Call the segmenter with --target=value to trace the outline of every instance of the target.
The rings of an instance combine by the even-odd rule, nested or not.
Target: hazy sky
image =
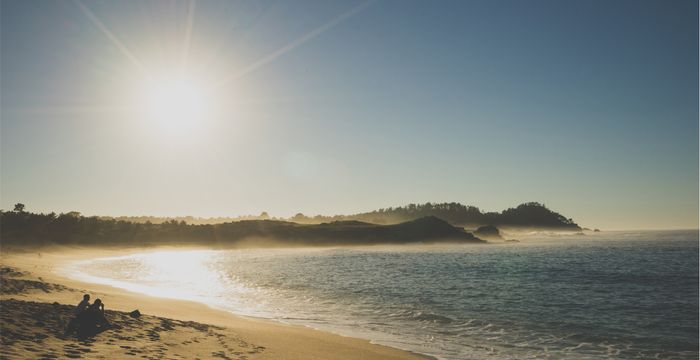
[[[23,201],[29,211],[79,211],[85,214],[230,216],[268,211],[273,215],[352,213],[414,202],[458,201],[492,211],[536,200],[586,226],[605,228],[698,228],[698,1],[358,1],[199,1],[195,3],[119,1],[1,1],[1,207],[6,210]],[[207,117],[191,123],[152,121],[139,104],[147,78],[173,68],[184,69],[206,85]],[[168,114],[184,111],[175,103]]]

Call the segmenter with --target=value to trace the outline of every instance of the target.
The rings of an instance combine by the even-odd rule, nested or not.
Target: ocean
[[[644,231],[640,232],[604,232],[581,236],[550,236],[530,234],[517,243],[494,243],[482,245],[414,245],[385,247],[345,248],[156,251],[72,263],[61,271],[73,278],[106,284],[151,295],[199,301],[234,313],[311,327],[434,356],[441,359],[602,359],[698,359],[698,231]]]

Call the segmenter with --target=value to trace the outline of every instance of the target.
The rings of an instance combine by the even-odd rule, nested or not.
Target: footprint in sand
[[[224,351],[220,351],[216,352],[212,352],[211,355],[214,357],[220,358],[228,360],[233,360],[233,359],[227,356]]]
[[[161,321],[161,326],[165,331],[169,331],[174,330],[173,322],[169,320],[165,319],[164,319],[162,320]]]
[[[42,350],[38,349],[31,345],[25,345],[24,348],[25,350],[33,352],[38,352]]]
[[[83,352],[76,346],[72,344],[66,344],[68,345],[64,345],[64,354],[66,357],[73,358],[80,358]]]
[[[76,350],[69,350],[64,353],[65,356],[69,358],[80,358],[82,357],[80,352]]]

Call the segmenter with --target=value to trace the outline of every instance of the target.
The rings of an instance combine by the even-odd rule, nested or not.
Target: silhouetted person
[[[73,314],[77,316],[81,313],[87,309],[90,305],[90,295],[86,294],[85,294],[82,301],[78,304]]]
[[[109,321],[106,318],[104,312],[104,305],[100,299],[96,299],[92,305],[87,308],[86,313],[92,322],[96,325],[101,327],[110,325]]]
[[[104,305],[100,299],[96,299],[93,304],[89,305],[86,309],[76,316],[75,321],[77,329],[77,336],[80,338],[90,337],[108,329],[111,325],[104,315]],[[68,330],[72,332],[73,328]]]
[[[90,305],[90,295],[85,294],[81,302],[79,303],[74,311],[74,317],[70,321],[66,329],[66,335],[70,334],[74,332],[78,329],[79,325],[79,319],[82,313],[87,310]]]

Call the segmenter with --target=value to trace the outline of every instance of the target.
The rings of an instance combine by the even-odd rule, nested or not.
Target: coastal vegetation
[[[516,227],[571,230],[577,231],[582,229],[571,219],[549,209],[543,204],[536,202],[523,203],[513,208],[509,208],[500,212],[483,212],[477,207],[454,202],[448,203],[427,203],[423,204],[412,204],[392,208],[380,209],[369,212],[346,216],[341,215],[332,217],[316,216],[311,218],[298,214],[291,220],[302,223],[311,223],[344,220],[355,220],[381,224],[388,224],[408,221],[427,216],[434,216],[444,220],[453,225],[474,228],[484,225],[490,225],[502,227]]]
[[[61,244],[140,245],[173,243],[187,243],[228,246],[275,246],[397,244],[421,242],[480,242],[484,239],[500,239],[497,227],[545,228],[559,230],[581,230],[574,222],[538,203],[526,203],[499,213],[482,213],[478,208],[455,203],[411,205],[403,207],[383,209],[367,213],[345,216],[323,216],[307,217],[299,214],[287,220],[272,219],[266,216],[262,219],[249,219],[209,224],[191,223],[175,218],[159,222],[141,222],[126,218],[115,218],[92,216],[82,216],[79,212],[55,213],[34,213],[26,211],[24,204],[18,203],[12,211],[0,211],[0,236],[3,243],[16,245]],[[464,228],[477,229],[474,234]]]
[[[426,217],[398,224],[380,225],[355,221],[338,221],[320,224],[300,224],[292,222],[272,220],[254,220],[238,221],[219,224],[190,225],[182,221],[171,220],[158,224],[148,222],[140,223],[95,217],[85,217],[76,212],[40,214],[24,211],[24,206],[18,204],[13,211],[0,213],[0,234],[3,244],[22,245],[62,244],[81,245],[139,245],[162,244],[194,244],[228,246],[302,246],[392,244],[423,242],[483,242],[470,233],[435,217]]]
[[[267,212],[263,212],[258,215],[248,215],[233,217],[202,218],[190,216],[173,217],[137,216],[103,217],[99,218],[139,223],[149,223],[157,224],[174,221],[190,224],[216,224],[236,221],[255,220],[269,220],[286,221],[304,224],[318,224],[339,221],[359,221],[376,224],[395,224],[413,220],[428,216],[434,216],[456,226],[474,228],[485,225],[492,225],[502,227],[520,227],[577,231],[582,230],[573,220],[547,208],[544,204],[536,202],[523,203],[513,208],[509,208],[500,212],[484,212],[477,207],[454,202],[446,203],[428,203],[421,204],[409,204],[404,206],[384,208],[368,212],[346,215],[335,215],[331,216],[317,215],[307,215],[300,213],[288,218],[270,216]]]

